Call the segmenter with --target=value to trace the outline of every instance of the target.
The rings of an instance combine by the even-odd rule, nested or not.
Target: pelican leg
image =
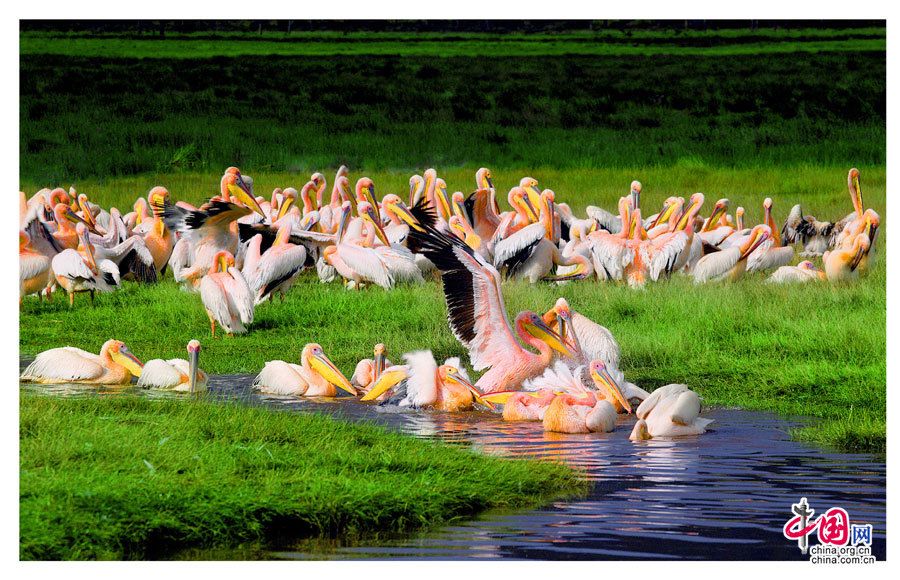
[[[216,325],[215,320],[209,311],[210,310],[206,310],[210,323],[211,332],[212,338],[215,338],[215,331]]]
[[[74,292],[70,292],[68,296],[69,296],[69,305],[70,309],[73,307],[74,303]]]
[[[95,296],[95,292],[94,290],[90,290],[90,295],[92,308],[94,305]]]

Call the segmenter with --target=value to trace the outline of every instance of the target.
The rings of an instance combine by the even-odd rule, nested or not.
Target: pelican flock
[[[729,215],[730,200],[718,198],[704,215],[705,194],[668,197],[657,212],[642,218],[643,184],[633,180],[613,211],[589,205],[582,217],[534,178],[526,175],[505,194],[510,209],[502,212],[492,172],[483,166],[475,174],[473,192],[452,191],[433,167],[409,179],[408,203],[394,192],[377,198],[374,180],[364,176],[352,181],[348,167],[338,168],[329,192],[326,175],[317,171],[300,187],[275,187],[269,199],[254,194],[252,178],[231,166],[221,176],[217,194],[198,206],[174,198],[167,188],[155,185],[124,214],[117,208],[103,208],[75,189],[44,188],[30,197],[20,191],[20,303],[29,296],[50,299],[57,287],[66,293],[73,309],[76,294],[116,292],[126,283],[154,284],[170,270],[174,279],[207,314],[213,339],[218,325],[228,336],[253,331],[254,309],[290,293],[295,280],[309,269],[324,283],[338,282],[361,297],[367,287],[393,288],[441,280],[449,327],[477,379],[471,380],[463,356],[450,356],[441,364],[427,348],[399,355],[402,364],[392,364],[382,342],[357,364],[350,379],[326,356],[322,346],[313,342],[302,347],[298,364],[280,360],[267,362],[252,384],[260,393],[301,397],[358,397],[364,402],[406,411],[495,412],[508,421],[539,421],[544,430],[561,433],[608,433],[626,416],[635,415],[632,441],[702,434],[712,421],[701,417],[700,395],[683,384],[671,384],[649,392],[626,380],[621,349],[612,332],[573,308],[564,297],[535,311],[507,312],[503,294],[505,280],[516,279],[540,284],[613,283],[639,289],[680,275],[697,284],[760,278],[771,284],[847,282],[866,274],[876,242],[881,216],[864,206],[858,168],[849,170],[847,182],[853,212],[833,222],[818,220],[795,205],[781,228],[775,223],[773,199],[763,198],[761,223],[753,224],[742,206]],[[200,344],[196,339],[187,344],[188,359],[153,359],[144,364],[119,340],[108,340],[97,355],[71,346],[41,352],[20,376],[23,382],[125,385],[136,379],[138,387],[197,393],[205,390],[209,376],[199,368]]]

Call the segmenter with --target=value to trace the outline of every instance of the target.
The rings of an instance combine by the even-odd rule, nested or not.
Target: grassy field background
[[[293,42],[264,35],[261,42],[187,34],[161,41],[112,35],[102,40],[22,34],[20,187],[30,193],[44,186],[73,184],[99,202],[124,208],[154,185],[166,185],[176,198],[197,201],[214,193],[223,168],[234,163],[254,177],[260,195],[288,185],[299,187],[312,171],[323,170],[330,179],[339,163],[349,164],[353,177],[372,176],[379,197],[391,191],[406,196],[408,175],[434,165],[453,190],[471,191],[476,168],[490,166],[502,192],[529,174],[581,214],[586,203],[612,208],[634,178],[644,182],[643,207],[657,207],[666,196],[704,192],[710,202],[722,196],[746,207],[748,222],[760,219],[762,197],[774,197],[776,221],[782,221],[793,202],[823,219],[837,219],[850,211],[845,174],[852,165],[862,169],[865,202],[885,217],[885,74],[884,29],[863,29],[634,35],[501,37],[509,44],[475,34],[450,43],[432,37],[312,35]],[[669,382],[687,382],[710,403],[773,410],[823,419],[800,435],[844,449],[879,451],[885,446],[885,312],[884,235],[881,240],[871,276],[852,285],[774,288],[751,281],[698,288],[680,278],[636,292],[617,286],[582,282],[563,287],[509,283],[504,288],[509,310],[545,310],[559,296],[613,331],[622,346],[625,376],[649,389]],[[305,342],[316,339],[346,372],[379,341],[395,353],[430,347],[440,357],[463,352],[448,331],[438,283],[386,293],[377,288],[352,294],[307,275],[283,304],[262,305],[250,335],[210,342],[199,297],[180,292],[170,281],[148,289],[132,286],[69,313],[61,300],[50,306],[27,300],[21,314],[20,348],[26,354],[67,343],[94,350],[111,335],[124,340],[143,358],[181,356],[190,337],[204,340],[203,367],[212,372],[257,372],[265,360],[296,357]],[[267,53],[292,49],[294,56],[229,56],[237,49]]]

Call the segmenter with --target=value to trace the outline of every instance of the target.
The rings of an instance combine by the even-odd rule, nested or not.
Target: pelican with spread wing
[[[541,316],[533,312],[521,312],[515,319],[514,327],[510,325],[500,288],[500,274],[470,247],[456,237],[439,232],[434,226],[436,217],[432,210],[420,204],[410,210],[424,231],[410,230],[408,241],[411,250],[423,254],[434,263],[441,274],[451,330],[459,341],[468,348],[473,369],[477,371],[489,369],[474,385],[480,393],[515,390],[527,379],[540,375],[551,362],[554,349],[568,357],[573,354],[559,335],[544,322]],[[519,341],[537,350],[537,354],[526,349]]]

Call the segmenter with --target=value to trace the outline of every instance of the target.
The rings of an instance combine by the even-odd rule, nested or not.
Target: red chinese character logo
[[[818,538],[821,544],[828,544],[836,546],[844,546],[848,544],[850,527],[848,514],[844,509],[840,508],[832,507],[818,518]]]

